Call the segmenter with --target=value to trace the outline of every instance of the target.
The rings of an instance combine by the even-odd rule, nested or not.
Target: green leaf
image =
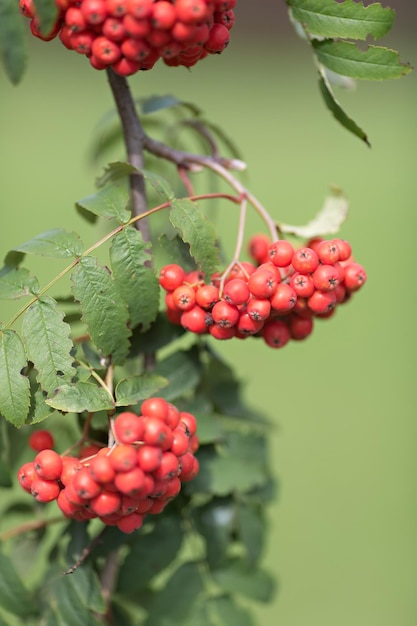
[[[141,532],[131,547],[129,552],[120,568],[118,582],[118,591],[124,594],[136,594],[142,589],[147,586],[150,581],[172,563],[181,548],[183,537],[183,531],[180,517],[176,515],[169,515],[165,515],[155,519],[155,525],[152,531],[146,534]]]
[[[200,535],[205,539],[206,547],[206,558],[211,568],[221,567],[226,561],[228,557],[228,549],[234,542],[234,538],[236,530],[236,505],[232,497],[228,497],[223,498],[215,497],[202,507],[197,507],[192,510],[192,513],[195,525]]]
[[[50,407],[46,404],[47,394],[38,387],[31,389],[31,402],[29,412],[25,422],[26,424],[31,425],[39,423],[43,421],[55,413]]]
[[[24,253],[55,258],[68,258],[77,257],[81,255],[83,251],[83,245],[78,234],[57,228],[38,235],[32,239],[15,247],[14,250]]]
[[[348,202],[341,189],[333,188],[331,191],[331,195],[326,198],[322,208],[312,220],[304,226],[296,226],[279,223],[278,226],[280,231],[284,233],[293,235],[307,239],[334,234],[338,232],[342,224],[346,220],[348,213]]]
[[[330,39],[321,41],[313,40],[312,44],[319,62],[333,71],[339,74],[357,79],[372,80],[381,80],[398,78],[410,72],[411,68],[409,64],[401,64],[396,51],[383,47],[369,45],[366,51],[360,50],[354,43],[343,41],[334,41]]]
[[[247,501],[242,501],[238,503],[237,511],[239,534],[241,540],[245,547],[247,561],[253,566],[259,561],[264,547],[265,539],[265,529],[264,506]]]
[[[272,599],[275,588],[275,584],[271,575],[264,570],[247,566],[239,559],[234,559],[228,562],[227,566],[213,571],[212,574],[213,578],[216,582],[225,592],[241,594],[248,598],[261,602],[268,602]]]
[[[221,596],[223,597],[208,598],[206,604],[207,612],[214,617],[213,626],[255,626],[255,622],[253,620],[251,615],[248,610],[236,604],[232,598],[228,596]]]
[[[172,188],[166,179],[159,175],[154,172],[144,169],[139,169],[140,173],[142,174],[146,181],[148,181],[160,197],[164,200],[169,201],[174,200],[175,194]]]
[[[117,161],[109,164],[105,169],[103,174],[99,177],[96,180],[97,187],[102,188],[121,180],[127,178],[131,174],[137,171],[134,166],[127,162],[123,162]],[[119,123],[117,128],[118,132],[118,136],[120,136],[120,127]]]
[[[150,244],[144,242],[141,233],[133,227],[127,227],[113,238],[110,250],[110,260],[114,278],[117,283],[117,287],[121,295],[127,304],[132,328],[141,324],[141,329],[146,330],[155,319],[159,308],[159,298],[160,290],[158,280],[152,268],[145,265],[151,258],[149,252]]]
[[[42,33],[46,34],[50,33],[55,23],[58,16],[58,9],[56,4],[54,0],[34,0],[36,14],[40,24],[40,29]]]
[[[363,129],[358,126],[344,111],[336,99],[333,93],[328,80],[322,71],[319,77],[319,87],[324,101],[327,107],[336,119],[343,127],[366,143],[370,147],[370,143],[367,135]]]
[[[198,425],[198,435],[200,444],[211,443],[221,441],[224,437],[224,431],[217,415],[211,414],[200,413],[194,413],[197,419]]]
[[[77,569],[73,574],[69,575],[69,582],[72,586],[81,604],[90,610],[100,614],[105,614],[106,610],[106,606],[102,595],[100,582],[97,574],[88,563]]]
[[[160,312],[155,321],[151,326],[149,330],[144,333],[137,329],[134,329],[132,337],[132,348],[129,357],[134,357],[139,354],[155,352],[159,350],[163,347],[173,342],[185,333],[185,329],[179,325],[170,323],[165,313]]]
[[[203,591],[203,586],[197,562],[188,562],[181,565],[171,577],[160,592],[156,594],[150,608],[148,619],[144,626],[182,626],[193,612],[194,607]]]
[[[36,609],[31,594],[26,590],[13,565],[9,558],[0,551],[0,606],[14,615],[24,618],[36,613]]]
[[[219,252],[216,242],[216,233],[213,226],[201,213],[196,205],[188,199],[183,199],[172,202],[172,207],[170,211],[170,220],[173,226],[179,230],[182,239],[190,245],[190,252],[207,278],[217,270],[220,260]]]
[[[80,413],[84,411],[93,412],[104,410],[110,410],[114,408],[114,404],[111,395],[103,388],[92,383],[84,382],[77,382],[76,384],[70,385],[63,385],[55,389],[46,401],[46,404],[57,410],[68,412]]]
[[[63,319],[63,314],[57,310],[57,302],[48,296],[44,296],[30,305],[23,317],[22,330],[29,360],[33,362],[38,372],[37,378],[43,390],[51,392],[63,384],[71,382],[72,377],[77,373],[73,365],[73,360],[70,353],[73,347],[70,337],[70,326]]]
[[[382,7],[380,3],[374,2],[365,7],[363,3],[346,0],[338,3],[333,0],[286,0],[291,8],[293,18],[301,22],[306,31],[312,35],[328,38],[343,38],[364,40],[370,35],[377,39],[385,35],[392,27],[395,17],[395,12],[388,7]]]
[[[115,283],[112,278],[108,269],[99,265],[94,257],[82,257],[72,277],[74,298],[79,301],[83,315],[82,319],[87,324],[91,338],[97,348],[101,350],[105,357],[111,357],[113,364],[117,365],[123,363],[129,350],[129,341],[130,331],[128,327],[128,312],[127,307],[120,297]]]
[[[0,299],[17,299],[38,293],[40,288],[37,278],[30,275],[29,271],[25,268],[21,268],[10,265],[5,265],[0,271]]]
[[[169,263],[174,263],[178,264],[186,271],[190,271],[195,270],[195,262],[190,253],[190,246],[182,240],[179,235],[176,235],[172,238],[168,238],[166,234],[162,234],[159,238],[160,245],[163,251],[169,260]]]
[[[93,616],[85,602],[85,592],[81,590],[78,583],[71,579],[78,574],[78,570],[73,574],[66,576],[57,572],[53,580],[49,583],[46,594],[49,605],[59,618],[58,626],[95,626],[99,626],[100,622]]]
[[[155,374],[147,373],[123,379],[118,383],[115,390],[116,400],[116,406],[131,406],[151,396],[156,394],[159,390],[168,385],[169,381],[167,379]]]
[[[83,209],[100,217],[108,219],[115,219],[121,224],[127,223],[131,217],[131,212],[127,208],[129,201],[129,192],[126,187],[113,184],[102,189],[95,193],[80,200],[76,203],[76,207]]]
[[[185,102],[178,99],[174,96],[168,94],[163,96],[153,96],[139,101],[141,106],[141,111],[143,115],[154,113],[164,109],[182,106],[190,110],[193,115],[197,116],[201,114],[201,110],[192,103]]]
[[[6,463],[0,458],[0,487],[3,488],[8,488],[12,487],[13,483],[12,481],[10,469]]]
[[[14,84],[19,83],[23,75],[26,65],[26,60],[27,56],[24,23],[24,19],[19,10],[19,6],[16,0],[3,0],[0,4],[0,53],[4,67],[10,81]]]
[[[23,425],[29,410],[30,398],[30,390],[29,379],[21,373],[27,364],[27,359],[24,347],[20,337],[14,330],[8,329],[0,332],[0,411],[5,418],[15,426],[19,427]]]
[[[169,384],[165,388],[160,391],[158,395],[165,398],[168,402],[178,398],[191,389],[195,388],[200,380],[202,372],[201,365],[198,358],[198,352],[194,349],[187,351],[179,351],[171,355],[158,363],[153,372],[169,380]]]

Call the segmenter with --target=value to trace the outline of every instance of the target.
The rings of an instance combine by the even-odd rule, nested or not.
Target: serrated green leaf
[[[192,510],[192,514],[195,525],[200,535],[204,538],[206,545],[206,558],[211,569],[212,568],[221,567],[226,561],[228,557],[228,549],[234,542],[234,537],[236,530],[236,504],[232,497],[214,497],[208,503],[201,507],[197,507]]]
[[[51,407],[46,404],[47,394],[39,388],[35,389],[31,390],[31,402],[29,412],[25,422],[26,424],[31,425],[39,423],[43,421],[55,413],[55,411],[51,409]]]
[[[172,207],[170,211],[170,220],[172,224],[180,233],[183,240],[190,245],[190,252],[207,278],[216,271],[220,262],[220,256],[216,241],[216,233],[213,226],[201,213],[197,205],[187,199],[172,201]]]
[[[57,577],[48,585],[47,596],[51,609],[55,612],[59,620],[59,626],[95,626],[102,624],[92,614],[89,609],[83,602],[83,598],[77,585],[70,579],[77,574],[78,570],[75,573],[67,576],[57,574]]]
[[[73,348],[73,344],[70,338],[70,326],[63,319],[63,314],[57,310],[57,302],[48,296],[44,296],[30,305],[23,317],[22,330],[29,359],[34,365],[38,373],[37,377],[44,391],[51,392],[62,384],[69,383],[76,373],[70,353]]]
[[[261,556],[265,542],[265,528],[264,507],[256,503],[242,501],[238,503],[237,509],[238,529],[240,538],[245,547],[247,561],[253,566],[258,562]]]
[[[251,613],[246,609],[236,604],[232,598],[228,596],[221,596],[223,597],[208,598],[206,605],[207,610],[214,620],[213,624],[217,626],[255,626]]]
[[[9,558],[0,551],[0,603],[1,607],[13,614],[22,618],[27,617],[37,612],[31,594],[25,588],[12,563]]]
[[[127,223],[131,217],[131,213],[127,208],[129,201],[129,192],[127,187],[119,185],[113,184],[102,189],[95,193],[80,200],[76,204],[77,208],[83,209],[103,218],[110,219],[115,219],[121,224]]]
[[[78,234],[73,232],[68,232],[62,229],[57,228],[38,235],[32,239],[15,247],[16,251],[24,253],[55,258],[68,258],[77,257],[81,255],[83,251],[83,245]]]
[[[24,23],[24,19],[19,10],[19,6],[16,0],[3,0],[0,4],[0,53],[4,67],[9,78],[13,84],[17,84],[22,78],[26,65],[26,60],[27,56],[25,34]]]
[[[93,412],[104,410],[110,410],[115,407],[110,394],[104,388],[100,387],[95,384],[86,382],[77,382],[76,384],[70,385],[63,385],[55,389],[46,401],[46,404],[57,410],[68,412],[80,413],[84,411]]]
[[[171,577],[161,591],[156,594],[150,608],[146,626],[182,626],[190,616],[203,591],[203,586],[197,562],[187,562],[180,566]]]
[[[198,357],[198,352],[194,349],[187,351],[179,351],[171,355],[158,363],[153,372],[169,380],[169,384],[163,389],[159,391],[158,395],[169,401],[178,398],[191,389],[196,387],[201,378],[202,370]]]
[[[163,251],[169,260],[169,263],[177,263],[186,271],[190,271],[195,270],[195,262],[190,253],[190,246],[182,240],[179,235],[176,235],[172,238],[168,238],[166,234],[162,234],[159,238],[160,245]]]
[[[54,0],[34,0],[36,15],[40,25],[40,31],[45,34],[49,34],[51,31],[55,23],[58,16],[58,8]]]
[[[82,319],[87,324],[90,336],[96,347],[102,351],[103,356],[112,358],[113,364],[117,365],[123,363],[129,351],[129,341],[130,331],[128,327],[128,312],[127,307],[120,297],[116,285],[107,268],[99,265],[94,257],[83,257],[72,275],[73,289],[74,298],[79,301],[83,315]]]
[[[131,547],[129,552],[120,568],[118,582],[118,591],[124,594],[136,594],[147,585],[152,579],[169,566],[180,550],[183,539],[183,531],[180,517],[176,515],[166,515],[155,519],[155,525],[152,531],[146,534],[141,533]]]
[[[152,373],[146,373],[140,375],[122,379],[117,385],[115,390],[116,400],[116,406],[131,406],[155,394],[169,383],[167,379]]]
[[[16,267],[11,265],[5,265],[0,271],[0,299],[18,299],[26,296],[33,295],[39,292],[39,284],[37,278],[30,275],[28,269]]]
[[[337,3],[333,0],[287,0],[287,4],[291,7],[293,18],[301,22],[306,31],[312,35],[328,38],[341,38],[365,40],[370,35],[377,39],[385,35],[392,27],[395,17],[395,12],[388,7],[382,7],[380,3],[374,2],[365,7],[362,2],[355,2],[351,0],[345,0]]]
[[[100,614],[104,614],[106,611],[106,606],[102,595],[100,582],[97,574],[90,565],[87,563],[78,568],[73,574],[69,575],[69,582],[72,586],[81,604],[93,612]]]
[[[144,264],[152,257],[148,252],[150,244],[144,242],[141,233],[133,227],[127,227],[113,238],[110,250],[110,260],[114,278],[120,293],[127,304],[132,328],[141,325],[141,329],[147,330],[158,314],[160,289],[158,280],[153,270]]]
[[[148,170],[141,168],[143,169],[138,170],[142,174],[146,181],[148,181],[160,197],[164,200],[169,201],[174,200],[175,194],[172,188],[167,180],[154,172]]]
[[[18,428],[23,425],[29,410],[30,396],[30,387],[28,378],[21,373],[27,364],[27,359],[24,347],[21,338],[14,330],[9,329],[0,332],[0,411],[5,418]]]
[[[410,72],[411,68],[409,64],[400,64],[398,52],[384,47],[371,45],[364,51],[360,50],[354,43],[343,41],[335,41],[327,39],[322,41],[313,40],[312,44],[319,62],[333,71],[337,73],[357,79],[372,80],[382,80],[398,78]]]
[[[116,183],[116,182],[126,178],[131,174],[137,171],[135,167],[129,163],[125,162],[117,161],[118,162],[113,162],[107,165],[102,175],[96,179],[97,187],[102,188],[107,186],[107,185]],[[120,127],[119,123],[117,128],[118,132],[119,137],[120,135]]]
[[[322,208],[310,222],[304,226],[296,226],[278,223],[278,226],[282,233],[290,234],[307,239],[334,234],[338,232],[342,224],[346,220],[348,213],[348,202],[341,190],[334,188],[330,196],[326,198]]]
[[[248,598],[261,602],[268,602],[272,599],[275,588],[275,584],[273,579],[269,573],[264,570],[246,565],[239,559],[233,559],[227,563],[226,567],[212,571],[213,580],[226,592],[234,594],[241,594]]]
[[[327,107],[339,123],[350,132],[362,140],[370,147],[370,143],[367,134],[355,123],[353,119],[348,116],[337,101],[333,93],[328,80],[326,76],[321,73],[319,77],[319,87],[324,101]]]

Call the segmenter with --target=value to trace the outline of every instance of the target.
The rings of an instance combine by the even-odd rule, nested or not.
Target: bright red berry
[[[48,449],[44,449],[37,454],[34,460],[34,467],[38,476],[45,480],[58,480],[61,475],[63,465],[61,457],[55,451]]]
[[[54,446],[54,438],[49,430],[38,430],[30,434],[28,442],[30,447],[34,450],[39,452],[46,449],[52,449]]]

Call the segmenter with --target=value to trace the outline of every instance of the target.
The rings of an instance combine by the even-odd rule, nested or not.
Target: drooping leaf
[[[57,228],[38,235],[32,239],[22,244],[15,246],[15,250],[23,253],[56,258],[68,258],[77,257],[81,255],[83,251],[83,245],[78,234],[74,232],[68,232],[62,229]]]
[[[25,32],[22,15],[20,13],[18,3],[14,0],[3,0],[0,4],[0,55],[8,77],[13,84],[17,84],[21,79],[25,70],[27,54],[26,47]]]
[[[142,174],[146,181],[148,181],[160,197],[164,200],[169,201],[174,200],[175,194],[172,188],[167,180],[155,172],[144,169],[139,169],[140,173]]]
[[[37,610],[30,592],[26,589],[16,571],[10,559],[0,551],[0,603],[1,607],[13,614],[21,618],[27,617],[37,612]]]
[[[132,328],[140,324],[142,329],[147,330],[158,314],[160,289],[158,280],[153,270],[144,264],[151,258],[148,251],[151,245],[144,242],[141,233],[133,227],[127,227],[113,238],[110,250],[110,260],[113,273],[119,292],[127,304]]]
[[[83,209],[103,218],[110,219],[116,219],[120,224],[124,224],[128,222],[131,216],[131,212],[127,208],[129,201],[129,193],[127,187],[119,185],[113,184],[101,189],[95,193],[80,200],[76,204],[77,208]]]
[[[232,559],[223,568],[212,571],[213,578],[220,587],[226,592],[233,594],[240,594],[248,598],[261,602],[269,602],[272,598],[274,593],[275,587],[274,581],[270,574],[264,570],[259,568],[254,568],[244,564],[240,559]]]
[[[357,125],[355,121],[346,114],[335,97],[333,93],[328,80],[324,72],[320,72],[319,77],[319,88],[325,103],[327,107],[339,123],[350,132],[362,140],[370,147],[370,143],[368,137],[364,130]]]
[[[121,180],[127,178],[131,174],[137,171],[135,167],[127,162],[123,162],[118,161],[108,164],[106,167],[103,174],[99,177],[96,180],[97,187],[102,188]]]
[[[27,366],[27,359],[24,347],[20,337],[14,330],[8,329],[0,332],[0,413],[9,421],[17,427],[22,426],[25,422],[26,417],[28,413],[30,400],[30,387],[28,378],[20,372]]]
[[[348,202],[341,189],[333,188],[331,191],[331,195],[326,198],[322,208],[313,219],[307,224],[303,226],[295,226],[281,223],[277,224],[281,232],[308,239],[320,236],[332,235],[338,232],[342,223],[346,220],[348,213]]]
[[[53,27],[58,16],[58,8],[54,0],[34,0],[36,15],[40,25],[40,31],[44,34],[49,34]]]
[[[152,373],[143,374],[123,379],[118,383],[115,390],[116,400],[116,406],[131,406],[155,394],[164,387],[168,385],[169,381],[165,378]]]
[[[34,365],[38,373],[37,377],[44,391],[50,392],[63,384],[70,382],[76,371],[73,365],[73,360],[70,353],[73,347],[70,337],[70,326],[63,319],[63,314],[57,310],[56,302],[48,296],[43,296],[30,305],[23,317],[22,330],[29,359]]]
[[[183,531],[180,517],[176,515],[165,515],[155,519],[155,525],[151,532],[145,534],[141,533],[131,547],[129,552],[120,568],[118,582],[118,590],[125,594],[136,594],[147,585],[152,579],[169,566],[181,548],[183,537]]]
[[[87,256],[82,258],[72,276],[74,298],[79,301],[83,315],[83,321],[87,324],[91,338],[97,348],[101,350],[104,356],[111,357],[115,365],[123,363],[129,350],[129,341],[130,331],[128,327],[128,312],[127,307],[120,297],[115,283],[108,269],[98,264],[96,258]]]
[[[225,497],[214,497],[207,503],[200,507],[196,507],[192,510],[192,514],[195,526],[200,535],[204,538],[206,546],[206,558],[210,568],[216,568],[220,567],[227,561],[228,555],[228,548],[233,544],[237,521],[236,514],[236,504],[231,496]]]
[[[360,50],[354,43],[343,41],[334,41],[330,39],[321,41],[315,40],[311,41],[319,62],[336,73],[357,79],[372,80],[381,80],[398,78],[410,72],[411,68],[409,64],[402,64],[399,60],[398,52],[384,47],[371,45],[364,51]]]
[[[182,239],[190,245],[190,252],[207,278],[217,270],[220,260],[219,251],[216,242],[216,233],[212,224],[203,216],[198,207],[194,203],[187,199],[172,201],[172,207],[170,211],[170,220],[173,226],[179,230]]]
[[[63,385],[57,388],[51,393],[45,403],[57,410],[68,412],[80,413],[84,411],[93,412],[104,410],[110,410],[114,408],[114,404],[111,395],[103,388],[95,384],[86,382],[77,382],[76,384],[70,385]]]
[[[328,38],[341,38],[365,40],[370,35],[375,39],[382,37],[391,29],[395,18],[395,12],[388,7],[382,7],[380,3],[374,2],[365,7],[362,2],[355,2],[351,0],[346,0],[338,3],[333,0],[287,0],[287,4],[290,6],[293,18],[301,22],[306,31],[312,35]]]
[[[239,533],[240,538],[246,549],[246,558],[250,565],[254,566],[258,562],[263,550],[265,542],[265,529],[264,506],[248,501],[240,501],[237,507],[237,514]]]
[[[178,351],[158,363],[153,372],[169,380],[169,384],[157,393],[168,401],[175,400],[191,389],[195,388],[201,378],[202,370],[198,357],[198,352],[194,349],[186,351]]]
[[[174,263],[178,264],[186,271],[191,271],[195,269],[195,262],[190,253],[190,246],[181,239],[179,235],[169,239],[166,234],[160,235],[159,242],[162,249],[168,258],[170,263]]]
[[[0,299],[18,299],[26,296],[38,294],[39,290],[39,283],[36,277],[30,275],[29,271],[25,268],[21,268],[10,265],[5,265],[0,271]]]

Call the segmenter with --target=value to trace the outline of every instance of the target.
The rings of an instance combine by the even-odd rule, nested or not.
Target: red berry
[[[74,457],[64,456],[62,459],[62,469],[60,477],[60,482],[66,487],[72,480],[74,476],[83,466],[79,459]]]
[[[262,299],[252,298],[248,303],[246,309],[246,313],[255,321],[260,321],[265,320],[269,317],[271,309],[270,299]]]
[[[315,291],[314,293],[307,301],[309,309],[314,313],[318,315],[327,313],[335,307],[336,303],[336,297],[333,291],[329,291],[325,292],[321,291]]]
[[[138,448],[137,455],[138,463],[141,468],[144,472],[152,472],[156,470],[159,466],[161,462],[163,453],[160,448],[152,445],[143,445]]]
[[[330,241],[328,240],[324,240],[318,243],[315,250],[319,257],[320,263],[332,265],[340,260],[340,254],[338,246],[335,240]]]
[[[114,434],[118,442],[126,444],[141,440],[144,430],[143,420],[134,413],[127,411],[119,414],[114,421]]]
[[[297,296],[295,291],[290,285],[285,283],[282,283],[278,285],[276,290],[270,300],[272,309],[280,313],[285,313],[293,309],[297,301]]]
[[[335,289],[338,285],[340,281],[339,274],[338,270],[332,265],[324,264],[320,264],[314,272],[312,276],[315,288],[322,291],[331,291]]]
[[[58,497],[60,490],[58,483],[54,480],[47,480],[38,476],[34,478],[31,487],[31,492],[35,499],[39,502],[49,502],[54,500]]]
[[[207,330],[208,322],[210,322],[211,318],[210,314],[202,308],[198,306],[193,306],[189,311],[185,311],[181,316],[180,322],[184,329],[197,334],[202,334],[208,331]]]
[[[185,23],[199,23],[204,21],[208,16],[208,8],[206,0],[177,0],[175,5],[177,16],[179,20]]]
[[[195,290],[191,286],[187,285],[182,285],[177,287],[172,294],[172,299],[174,304],[178,310],[185,311],[192,309],[195,304]]]
[[[248,281],[248,284],[250,291],[255,298],[270,298],[275,292],[277,288],[279,280],[277,278],[276,274],[271,270],[258,268],[250,277]]]
[[[102,23],[106,18],[108,14],[106,4],[104,0],[83,0],[80,6],[80,9],[87,23],[93,25],[97,25]]]
[[[215,323],[219,325],[224,328],[229,328],[233,326],[238,322],[239,316],[239,312],[238,308],[234,305],[222,300],[216,303],[213,308],[211,312],[212,317]]]
[[[175,289],[183,284],[185,277],[185,272],[182,267],[176,264],[170,264],[163,267],[160,272],[159,277],[159,283],[165,290],[170,291],[174,291]]]
[[[154,417],[144,417],[145,426],[145,430],[143,438],[144,442],[149,445],[156,446],[164,450],[169,449],[172,442],[172,432],[167,424],[158,418]]]
[[[238,323],[236,327],[237,332],[244,336],[253,335],[260,331],[264,324],[264,320],[256,319],[247,312],[242,314],[241,313]],[[268,300],[264,301],[269,304]]]
[[[92,53],[98,60],[106,65],[111,65],[120,59],[121,53],[119,46],[113,41],[103,36],[98,36],[94,41],[92,45]]]
[[[34,464],[35,470],[38,476],[45,480],[56,480],[60,478],[63,465],[62,460],[59,454],[52,450],[44,449],[37,454],[34,460]]]
[[[226,48],[230,41],[230,33],[228,29],[222,24],[214,23],[210,30],[209,37],[204,46],[205,49],[211,54],[219,54]]]
[[[127,0],[127,8],[128,12],[136,18],[141,19],[146,18],[150,16],[152,12],[153,4],[154,0]]]
[[[291,243],[285,240],[281,240],[275,242],[269,246],[268,253],[269,258],[275,266],[280,267],[287,267],[291,262],[292,257],[294,253],[294,249]]]
[[[153,4],[152,10],[151,21],[152,25],[154,29],[168,30],[172,28],[177,18],[176,6],[165,0],[159,0],[159,2]]]
[[[296,294],[300,298],[308,298],[314,293],[315,287],[313,280],[310,274],[304,274],[297,272],[291,276],[290,283]]]
[[[310,335],[313,329],[313,318],[305,318],[294,315],[291,316],[289,327],[292,339],[301,340],[305,338]]]
[[[356,263],[351,263],[345,266],[344,285],[348,291],[355,291],[362,287],[366,281],[367,277],[366,273],[364,269],[360,264]]]
[[[263,234],[258,234],[251,237],[248,248],[249,255],[259,264],[264,262],[269,259],[268,251],[271,243],[270,239],[267,235]]]
[[[84,467],[75,474],[72,482],[72,486],[76,494],[82,499],[89,500],[95,497],[99,494],[101,490],[101,486],[94,480],[88,468]],[[68,485],[67,489],[70,487]]]
[[[235,336],[235,327],[233,326],[229,327],[214,323],[208,327],[209,333],[215,338],[219,340],[226,340],[230,339]]]
[[[89,504],[89,508],[98,516],[103,516],[110,515],[116,513],[119,509],[121,502],[121,496],[117,493],[107,491],[103,491],[94,498],[90,500]]]
[[[134,467],[134,468],[128,471],[124,471],[117,474],[114,481],[115,485],[120,492],[127,495],[131,495],[140,493],[143,488],[145,484],[145,475],[142,469],[138,467]]]
[[[267,345],[273,348],[282,348],[287,344],[291,337],[289,329],[286,323],[280,320],[271,320],[265,324],[262,333],[263,338]]]
[[[222,296],[229,304],[236,305],[245,304],[248,300],[250,296],[250,291],[248,286],[247,281],[238,278],[234,278],[227,282],[225,285]]]
[[[165,399],[158,397],[153,398],[149,398],[142,403],[141,408],[141,412],[143,416],[151,417],[155,417],[165,422],[167,420],[169,412],[169,404]]]
[[[180,414],[180,423],[182,422],[186,427],[186,433],[190,436],[194,435],[196,433],[197,429],[197,421],[194,415],[190,413],[185,411],[181,411]]]
[[[196,301],[199,306],[204,309],[210,310],[219,299],[219,290],[217,286],[211,285],[203,285],[197,289],[196,294]]]
[[[319,263],[319,259],[317,254],[313,249],[306,247],[301,248],[294,251],[291,263],[294,269],[298,272],[306,274],[314,272],[317,267]]]
[[[144,516],[136,512],[121,518],[116,524],[120,531],[129,534],[133,532],[141,527],[143,523]]]
[[[116,472],[125,472],[129,471],[134,468],[137,464],[137,455],[136,450],[133,445],[127,444],[121,444],[115,446],[112,450],[109,456],[112,465]]]
[[[18,472],[18,479],[19,483],[23,489],[29,492],[31,491],[31,488],[34,478],[37,477],[37,473],[35,471],[34,462],[27,462],[21,466]]]
[[[54,446],[54,438],[49,430],[38,430],[30,434],[28,442],[30,447],[34,450],[39,452],[46,449],[52,449]]]
[[[179,475],[180,469],[178,458],[176,455],[171,452],[164,452],[162,459],[160,464],[153,474],[156,480],[169,480]]]
[[[110,460],[110,457],[105,455],[99,455],[92,459],[89,465],[89,470],[91,475],[95,481],[102,484],[111,482],[115,476],[115,470]]]

